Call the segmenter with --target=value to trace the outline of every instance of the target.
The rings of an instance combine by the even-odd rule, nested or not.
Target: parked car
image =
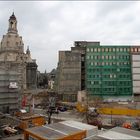
[[[60,106],[59,105],[58,110],[62,112],[67,111],[67,108],[64,106]]]

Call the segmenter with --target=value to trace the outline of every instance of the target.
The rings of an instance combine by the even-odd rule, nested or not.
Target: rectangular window
[[[109,52],[112,52],[112,48],[109,48]]]
[[[102,48],[102,52],[105,52],[105,50],[106,49]]]

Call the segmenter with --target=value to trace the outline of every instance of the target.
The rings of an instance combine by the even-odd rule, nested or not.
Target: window
[[[87,52],[89,52],[89,48],[87,48]]]
[[[109,52],[112,52],[112,48],[109,48]]]
[[[91,48],[91,52],[93,52],[93,48]]]
[[[130,50],[130,48],[127,48],[128,53]]]
[[[106,48],[106,52],[108,52],[108,48]]]
[[[105,52],[105,50],[106,49],[102,48],[102,52]]]
[[[97,48],[94,48],[94,52],[97,52]]]
[[[112,78],[112,74],[110,74],[110,78]]]

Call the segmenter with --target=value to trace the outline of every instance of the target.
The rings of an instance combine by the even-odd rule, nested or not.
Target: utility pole
[[[111,125],[112,123],[112,109],[111,111]]]

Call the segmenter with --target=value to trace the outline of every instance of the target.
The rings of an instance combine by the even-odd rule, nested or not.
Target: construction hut
[[[85,124],[85,127],[84,124],[79,122],[75,125],[73,125],[75,121],[71,121],[72,123],[70,127],[69,123],[71,122],[65,121],[63,122],[55,123],[53,124],[40,126],[26,129],[24,132],[24,140],[32,139],[33,140],[35,139],[40,140],[45,140],[52,139],[65,140],[70,139],[68,140],[75,139],[81,140],[87,137],[87,133],[89,135],[91,132],[92,129],[93,133],[98,129],[95,130],[96,127],[94,126],[90,126],[92,125]],[[80,123],[82,127],[81,128],[79,127]],[[90,133],[87,132],[90,131]]]

